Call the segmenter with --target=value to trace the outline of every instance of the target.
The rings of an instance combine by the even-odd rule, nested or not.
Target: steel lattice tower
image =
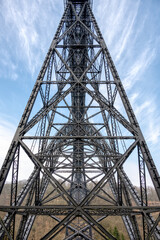
[[[92,2],[88,0],[65,1],[65,10],[54,38],[49,49],[23,114],[16,132],[0,172],[0,193],[3,190],[10,168],[12,172],[10,206],[0,206],[0,212],[6,212],[4,219],[0,219],[0,239],[28,239],[34,223],[39,215],[47,216],[54,224],[47,232],[44,228],[44,234],[40,239],[64,239],[69,240],[116,239],[104,225],[104,221],[109,221],[107,218],[121,216],[130,240],[147,239],[160,239],[160,231],[158,226],[160,217],[155,214],[160,212],[160,206],[148,206],[147,193],[146,171],[148,171],[159,199],[160,199],[160,179],[159,175],[129,101],[92,11]],[[34,169],[24,186],[20,190],[18,179],[19,167],[24,157],[33,162]],[[140,193],[136,190],[125,170],[125,165],[130,159],[136,162],[139,170],[139,183]]]

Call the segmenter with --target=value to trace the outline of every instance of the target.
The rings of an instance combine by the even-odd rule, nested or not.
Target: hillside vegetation
[[[54,227],[56,223],[52,218],[45,216],[37,216],[32,228],[32,230],[29,237],[29,240],[37,240],[41,238],[46,233]],[[129,240],[126,230],[121,217],[108,217],[102,221],[101,222],[102,226],[106,229],[112,234],[119,240]],[[2,193],[0,197],[0,205],[9,205],[10,193],[10,184],[6,184]],[[153,188],[152,187],[148,187],[148,197],[149,205],[159,205],[159,203],[155,192]],[[63,239],[65,235],[65,231],[64,231],[56,237],[53,239],[58,240],[59,240]],[[141,232],[142,230],[142,223],[140,215],[139,217],[138,215],[137,219]],[[102,240],[105,238],[103,238],[99,235],[96,233],[94,233],[94,238],[98,240]],[[21,218],[19,215],[16,219],[16,230],[17,232],[19,222]],[[20,188],[24,185],[24,181],[20,182],[19,183],[19,188]],[[1,212],[0,211],[0,216],[3,218],[5,215],[5,213]],[[138,187],[137,189],[136,187],[137,191],[139,191]],[[94,204],[97,204],[98,200],[97,202]]]

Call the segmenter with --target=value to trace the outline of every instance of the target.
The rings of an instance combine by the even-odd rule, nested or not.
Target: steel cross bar
[[[63,240],[69,240],[76,239],[74,238],[78,236],[79,237],[80,236],[84,238],[82,239],[89,240],[93,240],[93,238],[91,238],[85,234],[79,231],[76,231],[78,232],[71,234],[73,235],[70,235]]]
[[[34,139],[50,139],[48,140],[55,139],[78,139],[76,138],[80,139],[78,138],[83,139],[131,139],[135,140],[137,138],[134,136],[85,136],[81,135],[75,136],[67,136],[64,135],[60,136],[49,136],[51,137],[45,136],[23,136],[19,138],[22,139],[27,139],[25,140]]]
[[[107,231],[98,223],[99,222],[93,219],[95,218],[93,218],[85,212],[85,215],[82,215],[82,217],[84,220],[85,221],[90,225],[92,222],[92,228],[98,233],[105,239],[108,240],[108,238],[109,236],[109,239],[116,240],[118,239],[115,238]],[[96,225],[99,229],[99,230],[95,227]],[[86,217],[87,219],[87,220],[85,219]]]
[[[58,187],[57,192],[59,188],[61,190],[61,194],[66,195],[70,202],[75,206],[77,206],[77,204],[74,200],[63,187],[53,176],[44,166],[38,159],[23,142],[19,139],[19,143],[20,143],[24,150],[34,163],[34,164],[45,172],[49,178],[49,179],[51,183],[54,187],[56,186]],[[65,200],[68,202],[66,199]]]
[[[129,130],[132,134],[137,135],[137,130],[122,116],[116,108],[112,106],[111,108],[109,104],[110,103],[108,103],[104,97],[104,95],[102,98],[102,95],[99,91],[98,94],[93,93],[92,91],[87,88],[84,84],[80,83],[83,87],[84,88],[85,88],[89,95],[93,98],[99,103],[100,101],[103,105],[104,109],[105,109],[110,112],[111,112],[111,113],[123,126]]]
[[[64,64],[66,68],[66,70],[67,68],[75,80],[79,83],[81,83],[82,80],[85,76],[88,71],[91,67],[92,65],[96,60],[102,51],[102,49],[99,50],[94,58],[87,67],[83,73],[80,78],[77,78],[76,76],[71,69],[64,60],[61,55],[57,50],[55,47],[55,50],[60,59]]]
[[[129,190],[130,192],[130,187]],[[123,174],[124,174],[124,173],[123,172]],[[127,181],[128,183],[128,180]],[[128,187],[128,186],[127,185],[127,187]],[[133,188],[133,187],[132,186],[132,188]],[[134,194],[133,195],[134,197]],[[138,202],[139,202],[139,201],[138,200]]]
[[[38,121],[53,108],[53,105],[55,108],[55,104],[56,105],[70,93],[71,89],[73,89],[75,87],[76,83],[73,84],[75,85],[72,85],[69,89],[65,91],[66,92],[62,94],[62,96],[57,99],[57,103],[52,102],[45,108],[47,109],[43,108],[41,109],[38,114],[37,114],[31,119],[34,119],[29,121],[32,123],[28,123],[28,125],[23,131],[24,132],[28,131],[29,129],[30,128],[34,126],[37,122],[38,119]],[[101,52],[101,48],[95,57],[84,72],[80,78],[80,79],[77,78],[73,72],[69,67],[65,61],[63,59],[60,53],[56,50],[55,46],[54,45],[54,49],[57,54],[58,55],[60,59],[64,64],[71,74],[74,79],[75,79],[78,84],[83,78],[88,70],[94,62]],[[30,125],[32,126],[29,127],[29,124]]]
[[[30,98],[23,115],[19,126],[11,145],[9,154],[6,158],[0,176],[0,190],[1,190],[9,170],[11,162],[16,153],[19,142],[22,148],[27,154],[35,166],[31,181],[34,182],[39,170],[43,173],[44,182],[42,190],[42,195],[46,191],[45,184],[48,178],[53,188],[58,190],[58,196],[62,197],[68,205],[65,209],[58,209],[52,205],[52,209],[46,207],[29,209],[22,210],[8,209],[8,215],[4,220],[5,227],[8,226],[14,214],[28,214],[43,215],[57,214],[66,215],[66,222],[60,223],[54,228],[44,237],[52,239],[63,229],[78,216],[84,220],[84,224],[75,224],[76,232],[71,235],[79,234],[81,239],[85,238],[84,225],[92,226],[105,240],[109,233],[99,225],[98,220],[91,217],[106,214],[112,215],[116,214],[128,218],[128,223],[132,223],[131,218],[138,214],[143,214],[150,229],[150,234],[154,233],[155,238],[158,239],[158,218],[155,222],[149,214],[158,210],[154,206],[154,210],[147,207],[144,209],[135,209],[122,206],[124,210],[116,209],[107,209],[107,206],[88,206],[96,195],[99,197],[106,183],[110,182],[116,171],[124,183],[123,190],[127,188],[135,202],[139,205],[140,200],[127,176],[121,167],[134,149],[139,144],[143,157],[148,168],[156,189],[159,193],[160,179],[153,161],[149,152],[130,104],[114,65],[97,24],[88,3],[83,4],[82,10],[77,4],[68,3],[67,7],[64,14],[50,48]],[[77,147],[77,153],[83,156],[84,170],[83,174],[85,179],[84,184],[87,195],[81,203],[77,204],[72,195],[70,197],[69,191],[62,187],[55,177],[58,176],[66,182],[72,183],[74,179],[66,178],[60,174],[67,173],[73,167],[72,160],[74,160],[73,146]],[[50,108],[46,109],[42,109],[29,121],[30,114],[38,93],[41,92],[41,84],[47,84],[49,89],[51,84],[48,80],[43,82],[49,62],[54,51],[57,59],[62,61],[59,68],[55,59],[55,72],[58,88],[57,94],[49,100]],[[46,135],[42,134],[36,137],[43,145],[44,150],[42,154],[34,154],[21,139],[27,139],[27,136],[22,136],[40,121],[50,115],[50,110],[52,112]],[[65,115],[55,108],[58,104],[71,94],[71,101],[75,101],[73,94],[75,92],[75,98],[82,101],[76,107],[65,104],[70,113],[67,123],[62,125],[66,126],[60,129],[53,123],[55,115],[60,114],[63,118]],[[113,98],[108,100],[100,93],[98,79],[101,80],[102,68],[102,60],[110,69],[115,81],[109,81],[108,85],[110,93],[112,95],[111,82],[115,83]],[[117,136],[115,128],[112,136],[108,131],[106,136],[101,136],[100,130],[105,127],[105,119],[107,110],[115,121],[119,122],[128,130],[134,135],[132,136]],[[136,140],[125,152],[122,156],[112,156],[116,152],[109,146],[105,140],[112,140],[114,141],[123,139]],[[89,125],[88,119],[92,118],[98,114],[94,114],[88,118],[88,112],[94,99],[98,103],[104,124],[96,128]],[[117,90],[119,93],[128,116],[129,121],[124,117],[112,106],[111,101],[114,102]],[[27,182],[27,190],[23,189],[21,194],[17,197],[17,205],[21,204],[32,184]],[[94,186],[90,193],[86,186],[96,178],[100,174],[104,174],[98,184]],[[99,44],[95,53],[94,49],[88,47],[93,44],[94,38]],[[88,106],[84,106],[84,100],[86,96],[93,98]],[[58,51],[58,45],[63,38],[64,40],[63,50]],[[126,205],[131,203],[127,197],[127,192],[123,191]],[[57,132],[56,136],[50,136],[52,126]],[[72,88],[68,88],[67,94],[62,89],[70,84]],[[94,156],[99,158],[98,164],[93,160]],[[90,170],[95,173],[94,178],[90,177]],[[76,60],[76,47],[80,53]],[[76,31],[81,34],[76,41]],[[32,228],[25,225],[25,232]],[[115,183],[111,183],[110,187],[112,191],[114,186]],[[105,171],[104,163],[107,163],[108,169]],[[64,158],[64,161],[58,160],[58,156]],[[71,74],[68,79],[65,78],[67,74]],[[85,43],[82,49],[83,37]],[[130,238],[135,237],[131,232]],[[31,135],[28,139],[35,139]],[[83,66],[80,65],[83,58]],[[68,16],[72,13],[73,18]],[[85,86],[90,83],[90,87]],[[97,64],[100,59],[100,65]],[[76,87],[78,90],[76,96]],[[82,116],[76,116],[77,113]],[[52,140],[50,143],[46,140]],[[53,198],[48,199],[50,202]],[[88,76],[92,76],[90,80]],[[83,145],[83,149],[79,147]],[[106,201],[105,197],[101,197]],[[72,210],[68,208],[72,206]],[[69,215],[72,211],[73,215]],[[57,106],[61,108],[64,106]]]
[[[109,178],[110,175],[114,173],[113,172],[115,169],[116,168],[123,164],[127,158],[129,156],[136,146],[138,142],[138,140],[136,140],[127,150],[122,156],[114,165],[105,175],[97,184],[86,197],[81,203],[81,206],[84,206],[90,199],[95,193],[102,184],[103,186],[104,181],[108,178]]]
[[[146,240],[150,240],[150,237],[153,235],[154,231],[158,225],[158,224],[160,221],[160,213],[154,224],[152,228],[151,228]]]
[[[124,177],[124,173],[123,171],[123,175]],[[130,188],[129,189],[130,191]],[[134,194],[133,195],[134,197]]]
[[[118,89],[120,95],[125,108],[129,119],[132,124],[136,129],[140,140],[140,144],[144,158],[146,164],[152,180],[154,184],[157,194],[160,200],[160,178],[158,173],[155,167],[154,166],[153,160],[150,153],[145,141],[134,113],[127,96],[119,76],[115,66],[109,52],[104,40],[101,34],[99,35],[100,39],[100,44],[103,50],[107,61],[110,68]],[[100,31],[96,22],[95,18],[89,5],[86,6],[88,7],[90,14],[91,18],[93,19],[93,23],[98,35],[100,32]]]
[[[4,162],[0,171],[0,194],[2,190],[7,176],[12,163],[12,160],[16,150],[18,142],[17,143],[17,138],[19,134],[22,127],[23,126],[25,125],[29,117],[30,113],[32,109],[38,93],[40,86],[41,83],[40,82],[43,78],[45,74],[48,64],[53,52],[53,50],[57,43],[55,39],[59,36],[60,32],[60,29],[62,29],[62,26],[64,22],[64,20],[63,20],[67,13],[68,9],[68,7],[66,7],[66,9],[63,15],[61,20],[57,31],[54,39],[53,39],[41,69],[35,84],[24,112],[19,124],[17,131],[12,141],[11,145]]]
[[[21,204],[30,188],[38,173],[38,170],[36,169],[34,169],[27,182],[18,195],[17,200],[17,206],[19,206]],[[10,220],[11,222],[13,215],[14,217],[14,211],[11,215],[9,214],[6,215],[4,219],[4,222],[6,229],[10,223]],[[0,237],[2,237],[3,233],[1,227],[0,230]]]
[[[21,220],[21,223],[23,223],[22,227],[20,224],[19,229],[19,233],[18,238],[20,234],[20,238],[24,237],[23,238],[24,240],[28,238],[30,231],[35,220],[36,215],[30,215],[29,217],[29,214],[27,218],[27,216],[24,216],[23,220],[25,221]],[[41,186],[42,184],[43,186],[42,185],[39,193],[40,197],[40,200],[42,204],[42,198],[44,195],[44,194],[49,182],[49,178],[48,180],[47,176],[43,175]],[[46,166],[48,166],[48,162],[46,162]]]
[[[47,203],[44,201],[52,194],[57,190],[55,189],[52,191],[48,194],[47,193],[47,197],[46,195],[41,202],[43,204]],[[62,181],[62,186],[65,181],[68,181],[68,179],[69,179],[71,175],[69,175],[68,178],[64,179],[66,180],[64,181]]]
[[[124,214],[133,213],[137,215],[144,213],[146,214],[151,213],[159,213],[160,211],[160,206],[156,205],[157,206],[128,206],[108,205],[85,205],[83,206],[79,205],[75,206],[71,205],[52,205],[26,206],[6,206],[0,205],[0,210],[1,212],[5,212],[9,211],[11,213],[15,211],[17,214],[19,211],[20,215],[22,213],[21,210],[25,211],[23,212],[27,212],[34,213],[35,211],[39,211],[40,216],[42,214],[43,216],[43,212],[50,210],[54,212],[62,211],[72,211],[76,209],[78,213],[81,209],[88,212],[91,211],[93,211],[93,215],[95,214],[96,216],[99,212],[103,211],[113,212],[114,215],[116,211],[119,212],[119,215]],[[155,223],[158,224],[160,220],[159,216],[158,216]],[[41,211],[42,209],[42,213]]]
[[[60,222],[51,230],[43,237],[42,236],[41,240],[47,240],[48,238],[51,239],[53,239],[48,237],[50,237],[62,226],[66,224],[66,222],[70,221],[71,217],[75,216],[77,211],[77,209],[74,210],[67,215],[63,220],[60,221],[62,222]]]
[[[75,84],[65,91],[64,93],[60,94],[60,96],[58,95],[56,99],[55,98],[53,102],[53,99],[50,100],[48,105],[44,108],[44,107],[40,109],[38,113],[31,119],[25,127],[25,128],[19,133],[23,135],[33,127],[34,127],[35,124],[42,119],[45,115],[49,113],[49,111],[54,109],[58,103],[64,99],[70,92],[70,91],[76,84],[75,82]]]
[[[1,225],[5,232],[9,240],[13,240],[13,239],[10,234],[8,230],[7,230],[3,221],[0,216],[0,221]]]

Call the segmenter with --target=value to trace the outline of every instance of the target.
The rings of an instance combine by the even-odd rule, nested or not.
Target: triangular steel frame
[[[38,215],[44,215],[50,217],[55,223],[51,229],[41,239],[53,239],[62,234],[66,240],[77,239],[99,239],[117,239],[103,225],[103,220],[109,217],[120,216],[130,239],[160,239],[159,216],[155,221],[151,214],[160,212],[160,206],[148,206],[146,172],[148,172],[158,197],[160,200],[160,178],[124,88],[104,40],[92,11],[91,2],[86,0],[73,1],[66,1],[66,7],[56,33],[47,54],[35,84],[0,172],[0,194],[3,191],[9,171],[12,167],[12,174],[10,206],[0,206],[0,211],[8,212],[0,225],[0,239],[4,239],[7,234],[12,239],[28,239],[30,233]],[[19,165],[23,158],[22,151],[33,164],[34,168],[22,189],[18,192],[18,181]],[[139,185],[140,193],[138,193],[125,170],[125,164],[131,156],[137,163],[139,171]],[[141,216],[143,232],[140,230],[137,216]],[[16,215],[22,215],[21,222],[16,220]]]

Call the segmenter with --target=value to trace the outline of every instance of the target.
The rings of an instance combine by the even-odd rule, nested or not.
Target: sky
[[[159,172],[160,172],[160,94],[160,23],[160,0],[93,0],[93,11],[115,64],[137,118]],[[0,0],[0,81],[1,85],[0,90],[0,167],[6,154],[34,84],[59,22],[64,11],[63,0]],[[132,162],[132,171],[135,166]]]

